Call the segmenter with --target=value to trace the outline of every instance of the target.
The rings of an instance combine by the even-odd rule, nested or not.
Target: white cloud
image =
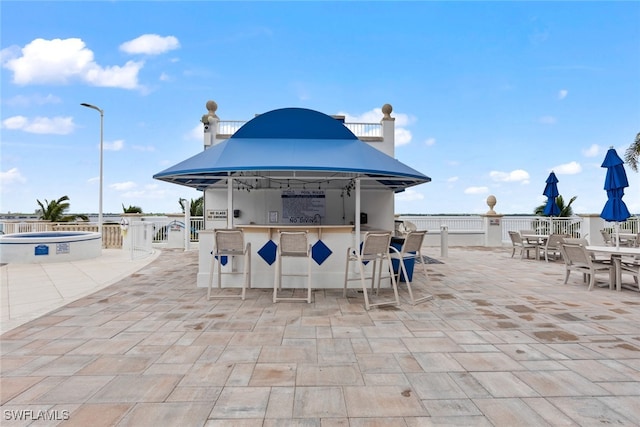
[[[434,138],[427,138],[429,139],[425,140],[425,145],[430,146],[431,146],[435,145],[436,141],[436,139]]]
[[[124,66],[112,66],[102,67],[95,62],[93,51],[87,48],[82,40],[77,38],[47,40],[39,38],[27,44],[22,49],[10,48],[2,49],[2,67],[13,71],[13,83],[20,85],[51,84],[67,84],[76,80],[98,87],[117,87],[127,89],[138,89],[138,73],[143,66],[143,62],[128,61]]]
[[[521,182],[528,185],[530,176],[529,173],[524,170],[519,169],[509,172],[491,171],[489,174],[491,178],[495,181],[500,182]]]
[[[110,143],[104,142],[104,150],[109,151],[121,151],[124,147],[124,141],[122,140],[114,140],[116,141],[108,142]]]
[[[489,192],[489,191],[488,187],[484,186],[479,186],[481,187],[469,187],[464,190],[465,195],[466,194],[484,194]]]
[[[187,140],[199,140],[204,142],[204,138],[203,133],[204,132],[202,123],[200,123],[194,127],[183,137]]]
[[[395,146],[400,146],[408,144],[411,142],[412,136],[411,132],[409,130],[402,128],[396,128],[395,131]]]
[[[18,168],[12,168],[5,172],[0,172],[0,183],[2,184],[1,188],[6,189],[6,186],[11,184],[18,183],[25,183],[27,180],[21,174]]]
[[[574,161],[556,166],[552,169],[556,174],[571,175],[580,173],[583,170],[580,164]]]
[[[600,146],[596,144],[592,144],[588,149],[582,151],[583,155],[586,157],[597,157],[600,153]]]
[[[18,95],[6,100],[6,104],[10,106],[17,107],[28,107],[34,105],[59,104],[63,101],[60,98],[51,94],[44,96],[34,94],[32,95]]]
[[[459,178],[458,176],[453,176],[455,177],[451,177],[447,179],[447,182],[451,183],[456,182],[460,179]]]
[[[414,190],[414,189],[409,188],[404,191],[405,192],[397,193],[395,196],[396,201],[403,202],[408,202],[412,201],[423,200],[425,196],[421,193]]]
[[[566,98],[568,94],[568,90],[564,89],[563,89],[558,92],[558,99],[561,100],[565,99]]]
[[[121,197],[128,199],[137,200],[137,201],[145,199],[146,200],[159,200],[167,198],[167,191],[158,187],[158,185],[154,184],[148,184],[144,186],[144,189],[132,191],[126,191],[120,194]]]
[[[3,120],[2,127],[13,130],[20,130],[28,133],[41,134],[45,134],[66,135],[72,133],[76,127],[72,117],[57,117],[51,118],[41,117],[37,117],[33,119],[29,119],[23,116],[14,116]]]
[[[137,184],[131,181],[125,181],[127,182],[115,183],[110,185],[109,188],[110,188],[117,191],[129,191],[137,187]]]
[[[539,123],[544,124],[554,124],[558,121],[557,120],[555,117],[551,116],[543,116],[539,118]]]
[[[169,36],[163,37],[156,34],[146,34],[126,42],[120,45],[120,50],[130,54],[136,54],[157,55],[179,48],[180,44],[177,38],[173,36]]]

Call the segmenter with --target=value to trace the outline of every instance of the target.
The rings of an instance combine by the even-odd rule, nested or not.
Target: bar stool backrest
[[[402,253],[416,252],[420,251],[426,232],[422,231],[418,232],[419,231],[412,231],[405,236],[405,241],[402,248]]]
[[[391,237],[391,232],[383,232],[381,233],[366,233],[361,252],[362,257],[381,255],[382,254],[388,254],[390,245]]]
[[[307,234],[304,230],[300,232],[280,232],[280,239],[279,250],[281,255],[288,256],[307,256],[308,252]]]
[[[225,252],[225,253],[234,252],[243,253],[244,249],[244,238],[242,230],[216,230],[215,233],[216,249],[218,253]]]

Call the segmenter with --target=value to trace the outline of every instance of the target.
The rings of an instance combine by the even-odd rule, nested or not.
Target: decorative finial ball
[[[494,214],[495,213],[493,209],[497,202],[497,200],[495,196],[493,195],[489,195],[486,200],[486,202],[490,209],[488,213]]]
[[[217,110],[218,106],[216,102],[212,100],[208,100],[206,104],[206,109],[210,112],[215,114],[216,110]]]
[[[391,105],[389,104],[384,104],[382,107],[382,113],[383,113],[385,117],[390,117],[390,113],[391,114],[393,109]]]
[[[208,110],[210,114],[215,114],[217,109],[218,109],[218,104],[216,104],[216,101],[207,101],[207,112]]]

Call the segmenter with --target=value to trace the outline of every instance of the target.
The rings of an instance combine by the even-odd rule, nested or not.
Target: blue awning
[[[390,156],[360,140],[340,122],[331,117],[312,110],[296,108],[289,108],[272,111],[258,116],[244,125],[231,137],[155,175],[155,179],[200,189],[225,185],[227,177],[243,178],[261,180],[270,180],[281,183],[288,179],[311,182],[336,183],[334,187],[343,187],[345,179],[361,178],[362,188],[386,187],[395,191],[401,191],[408,187],[428,182],[430,178]]]

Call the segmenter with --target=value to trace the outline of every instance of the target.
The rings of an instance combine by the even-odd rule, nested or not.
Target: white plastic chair
[[[593,259],[587,250],[585,246],[579,243],[563,243],[561,246],[566,268],[566,274],[564,283],[566,284],[568,280],[571,271],[575,271],[583,273],[583,282],[589,277],[589,282],[588,291],[592,290],[596,280],[596,274],[605,273],[609,274],[609,287],[612,288],[615,281],[613,265],[609,262],[601,262]]]
[[[544,254],[545,261],[549,263],[549,255],[553,255],[553,259],[555,260],[562,255],[560,246],[569,235],[567,234],[559,234],[555,233],[550,235],[543,246],[538,249]]]
[[[273,296],[273,302],[282,301],[305,301],[310,304],[312,291],[311,284],[311,245],[308,244],[307,231],[291,232],[293,231],[281,231],[279,234],[279,241],[275,264],[275,274]],[[282,297],[278,295],[278,291],[282,289],[282,276],[297,277],[307,277],[307,298],[297,297]],[[283,273],[282,266],[282,259],[286,257],[303,258],[307,258],[307,273]]]
[[[399,264],[398,271],[396,278],[397,284],[402,278],[407,285],[408,292],[412,303],[414,305],[420,302],[433,299],[433,295],[428,295],[415,299],[412,288],[412,282],[409,278],[405,261],[414,260],[414,276],[415,274],[415,268],[418,263],[422,266],[422,271],[425,277],[425,283],[428,283],[428,276],[426,266],[421,252],[421,248],[425,237],[426,231],[411,231],[406,236],[400,250],[391,245],[391,260],[397,260]]]
[[[399,298],[395,275],[393,272],[390,250],[391,232],[369,232],[365,234],[364,240],[360,248],[348,248],[347,253],[343,297],[346,298],[348,281],[360,280],[364,296],[365,308],[367,310],[374,306],[387,305],[392,304],[399,305]],[[383,279],[390,279],[395,298],[390,301],[383,301],[374,303],[370,303],[366,280],[371,279],[371,291],[377,282],[377,294],[379,294],[380,282]],[[353,278],[349,278],[349,270],[350,262],[356,262],[359,275]],[[365,269],[365,262],[372,262],[372,271],[371,276],[366,276]],[[388,274],[382,275],[382,266],[386,261],[388,269]]]
[[[538,244],[530,243],[526,241],[522,238],[520,233],[515,231],[508,231],[512,244],[512,252],[511,256],[512,259],[517,249],[520,251],[521,259],[524,259],[525,250],[527,254],[528,259],[530,250],[534,250],[536,255],[536,260],[539,256],[539,248]]]
[[[215,245],[212,254],[207,296],[209,300],[213,298],[238,298],[245,299],[246,287],[251,288],[251,243],[244,244],[244,235],[241,230],[215,229],[214,236]],[[213,281],[213,277],[217,276],[217,284],[218,290],[222,288],[222,274],[227,275],[232,275],[243,274],[243,281],[240,295],[230,294],[223,294],[211,295]],[[233,271],[233,257],[242,257],[244,262],[242,271]],[[232,271],[222,272],[222,257],[226,257]],[[216,264],[218,266],[217,275],[215,273]]]

